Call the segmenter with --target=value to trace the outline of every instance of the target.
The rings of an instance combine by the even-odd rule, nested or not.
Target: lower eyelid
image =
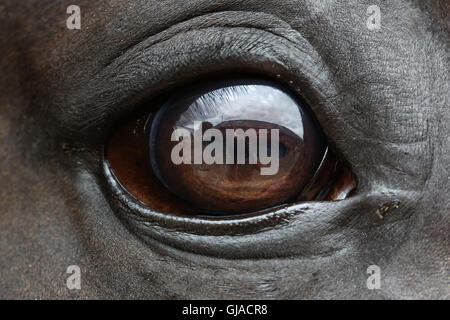
[[[322,258],[338,254],[357,244],[358,239],[367,239],[367,232],[375,232],[384,225],[408,218],[410,211],[408,207],[409,199],[416,198],[420,195],[410,192],[383,188],[370,191],[361,191],[344,201],[307,202],[285,206],[269,211],[264,215],[239,218],[219,219],[200,217],[195,218],[163,214],[142,206],[131,199],[126,191],[119,186],[109,170],[108,164],[104,163],[103,168],[105,180],[101,185],[112,210],[134,234],[149,245],[150,250],[158,248],[178,255],[177,251],[188,252],[208,256],[229,259],[265,259],[286,257]],[[376,213],[380,203],[392,203],[393,212],[381,220]],[[407,230],[398,229],[399,235],[407,234]]]
[[[332,202],[306,202],[268,210],[266,214],[236,218],[188,217],[163,214],[140,205],[131,199],[127,193],[118,186],[107,165],[104,164],[105,175],[107,179],[108,191],[113,194],[111,206],[125,223],[130,228],[143,240],[153,246],[168,246],[179,250],[192,252],[204,255],[231,259],[285,257],[301,255],[312,257],[333,254],[343,249],[348,243],[343,239],[338,240],[334,243],[328,243],[329,236],[338,238],[345,225],[340,226],[333,221],[344,216],[352,217],[351,213],[359,207],[366,205],[362,197],[354,197],[344,201]],[[358,219],[357,215],[351,219]]]

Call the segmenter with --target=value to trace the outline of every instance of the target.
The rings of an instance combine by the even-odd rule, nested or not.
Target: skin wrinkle
[[[288,37],[290,31],[295,31],[285,22],[269,14],[255,12],[250,14],[245,12],[235,11],[227,12],[216,12],[190,18],[176,23],[170,26],[165,30],[161,30],[157,33],[146,36],[142,36],[137,43],[133,43],[129,45],[121,52],[110,60],[105,66],[106,68],[110,65],[122,55],[130,51],[134,51],[135,47],[140,43],[144,41],[150,45],[169,40],[173,36],[195,30],[203,30],[210,27],[247,28],[254,28],[273,33],[274,35],[282,37],[291,42],[295,45],[297,43]],[[287,33],[286,37],[282,33]]]
[[[368,0],[345,4],[331,1],[247,1],[243,3],[227,1],[151,2],[145,1],[81,2],[84,30],[69,32],[65,27],[67,1],[61,1],[42,12],[42,7],[31,1],[18,5],[16,1],[4,0],[8,16],[0,8],[0,43],[5,53],[0,62],[0,68],[7,77],[0,77],[0,166],[1,170],[0,213],[1,297],[40,298],[323,298],[448,298],[448,225],[448,177],[450,140],[446,138],[448,130],[448,37],[443,28],[445,21],[429,3],[403,1],[382,4],[382,32],[369,32],[365,27]],[[200,238],[193,233],[183,247],[177,249],[157,241],[146,243],[117,217],[104,180],[97,148],[100,142],[91,143],[95,132],[61,138],[57,133],[62,122],[42,120],[52,111],[69,125],[72,120],[63,117],[70,105],[78,113],[84,112],[73,101],[84,102],[86,91],[79,90],[77,100],[66,98],[81,86],[88,86],[106,74],[99,74],[105,62],[123,49],[122,39],[141,39],[143,29],[154,31],[193,15],[236,10],[271,14],[291,25],[317,53],[308,70],[317,80],[297,76],[302,63],[298,48],[287,40],[280,41],[286,48],[281,61],[292,77],[294,89],[305,92],[308,86],[300,86],[301,79],[309,81],[308,100],[332,144],[349,160],[361,183],[356,196],[337,204],[312,203],[295,207],[280,227],[261,229],[252,241],[264,240],[246,251],[243,243],[235,243],[233,247],[242,256],[235,260],[231,248],[216,256],[192,249]],[[82,291],[72,292],[65,288],[65,268],[71,264],[79,264],[82,270]],[[382,290],[366,290],[366,267],[372,264],[380,265],[382,275]],[[399,209],[390,211],[381,221],[374,212],[384,201],[401,200]],[[189,47],[190,38],[183,35],[165,49],[168,53]],[[259,251],[276,251],[284,257],[261,258]],[[418,172],[417,176],[385,171],[387,165],[408,172]],[[275,39],[273,35],[252,30],[253,38]],[[214,54],[227,54],[228,48],[222,43]],[[215,236],[218,246],[226,247],[225,237]],[[413,141],[430,141],[427,145],[417,148]],[[157,69],[164,62],[156,61],[147,71]],[[248,53],[234,51],[233,51],[244,61]],[[190,59],[201,67],[203,57]],[[276,241],[272,244],[268,235],[272,230]],[[424,5],[434,10],[422,14]],[[162,74],[175,69],[161,68]],[[335,86],[326,91],[325,84]],[[211,244],[210,252],[218,249]],[[233,28],[236,35],[242,30]],[[66,142],[69,149],[61,149]]]

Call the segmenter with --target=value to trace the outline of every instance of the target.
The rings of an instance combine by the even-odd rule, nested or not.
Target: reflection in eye
[[[156,113],[148,113],[129,122],[118,129],[112,136],[109,142],[106,155],[113,173],[124,188],[139,201],[148,206],[167,213],[213,215],[233,215],[254,212],[299,200],[343,199],[355,186],[355,180],[343,161],[338,160],[330,150],[313,117],[301,102],[281,87],[268,81],[252,80],[234,80],[193,87],[178,93],[166,102]]]

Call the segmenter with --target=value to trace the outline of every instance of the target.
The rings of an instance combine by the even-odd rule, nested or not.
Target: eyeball
[[[111,134],[106,151],[106,158],[113,175],[127,192],[143,205],[168,214],[216,216],[244,215],[299,201],[344,199],[355,187],[356,182],[345,161],[337,157],[329,146],[317,122],[307,106],[295,95],[277,83],[268,80],[252,79],[230,79],[196,84],[174,92],[155,110],[154,106],[143,107],[141,114],[122,124]]]
[[[152,125],[150,135],[150,156],[152,168],[163,185],[177,196],[196,205],[203,211],[222,213],[251,212],[281,204],[294,199],[302,190],[313,176],[323,158],[326,146],[319,130],[303,105],[287,92],[272,84],[257,81],[245,83],[217,83],[201,89],[182,92],[170,99],[157,113]]]

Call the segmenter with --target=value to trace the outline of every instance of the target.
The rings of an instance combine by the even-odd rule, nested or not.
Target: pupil
[[[286,156],[287,152],[287,148],[284,144],[280,143],[279,148],[279,156],[280,158],[284,158]],[[269,149],[270,151],[270,146]]]

